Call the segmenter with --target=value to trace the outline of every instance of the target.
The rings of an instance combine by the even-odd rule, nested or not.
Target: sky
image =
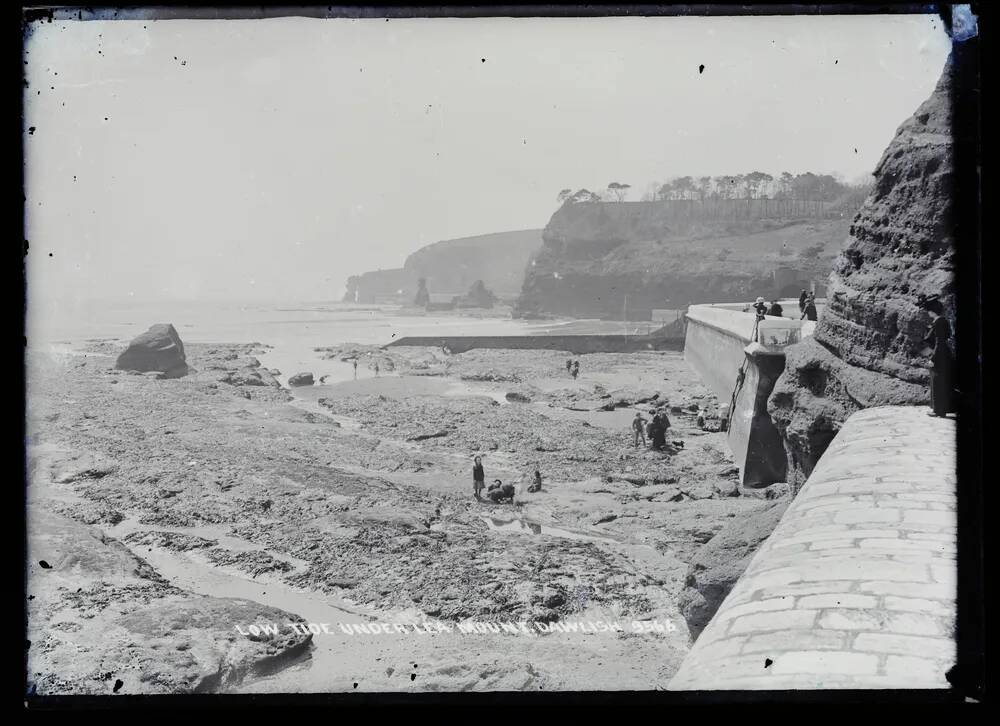
[[[28,298],[71,305],[90,300],[339,300],[348,275],[401,265],[408,254],[437,240],[545,226],[562,188],[602,190],[612,180],[633,185],[633,200],[654,180],[755,171],[836,173],[851,181],[870,174],[898,127],[934,89],[951,45],[936,16],[729,17],[723,18],[326,19],[57,21],[36,24],[25,45],[25,156]]]

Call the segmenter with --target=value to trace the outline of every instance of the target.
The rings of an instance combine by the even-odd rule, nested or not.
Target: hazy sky
[[[841,173],[849,180],[870,172],[897,128],[933,90],[951,45],[936,16],[853,17],[329,20],[315,19],[69,22],[39,23],[27,45],[26,136],[30,299],[72,302],[107,297],[307,300],[339,298],[347,275],[401,265],[407,253],[436,240],[546,225],[562,187],[601,189],[613,180],[633,184],[634,198],[654,179],[753,171]]]

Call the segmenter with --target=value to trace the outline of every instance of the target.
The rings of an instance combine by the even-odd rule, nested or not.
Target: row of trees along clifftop
[[[747,210],[754,209],[757,214],[768,216],[824,216],[852,212],[860,207],[870,188],[870,182],[847,183],[832,175],[820,175],[809,172],[796,175],[786,172],[776,177],[758,170],[747,174],[696,177],[686,176],[673,178],[665,183],[655,182],[648,185],[640,201],[647,202],[673,201],[680,202],[699,202],[702,206],[738,212],[740,208],[733,202],[743,202]],[[568,188],[560,191],[556,200],[562,204],[573,204],[590,202],[625,202],[633,186],[613,181],[600,193],[584,189],[574,191]]]

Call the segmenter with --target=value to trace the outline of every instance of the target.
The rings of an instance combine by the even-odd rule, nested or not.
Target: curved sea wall
[[[957,579],[955,555],[957,531],[954,420],[928,417],[919,407],[877,407],[853,414],[844,425],[809,478],[693,646],[670,684],[671,690],[949,688],[945,675],[955,661],[954,621]]]

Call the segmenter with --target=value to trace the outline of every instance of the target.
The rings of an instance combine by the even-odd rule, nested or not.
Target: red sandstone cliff
[[[785,372],[777,382],[769,402],[769,412],[784,438],[789,460],[789,481],[801,485],[843,422],[854,410],[886,404],[926,404],[929,399],[929,360],[923,353],[922,339],[931,320],[918,303],[925,296],[938,295],[955,330],[954,258],[955,248],[954,150],[951,95],[955,65],[950,58],[935,91],[899,129],[875,169],[875,186],[851,225],[849,240],[836,260],[829,284],[828,304],[812,338],[788,349]]]

